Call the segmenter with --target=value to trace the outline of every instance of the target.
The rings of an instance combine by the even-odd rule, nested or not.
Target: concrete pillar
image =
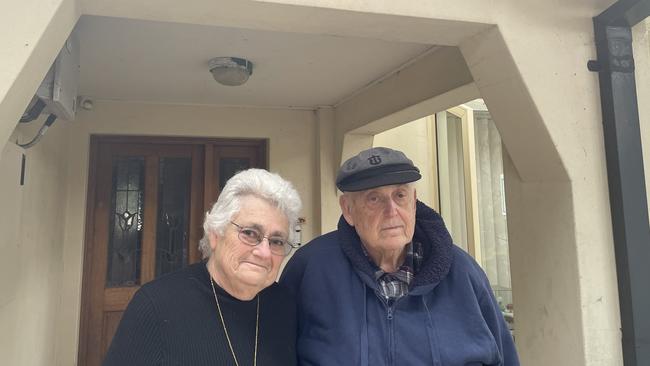
[[[338,157],[340,153],[336,146],[334,128],[334,113],[332,108],[320,108],[315,111],[317,130],[317,144],[318,174],[320,185],[316,190],[320,193],[316,198],[320,205],[320,223],[315,225],[315,231],[322,233],[326,233],[336,229],[340,212],[337,196],[337,189],[335,185],[335,180],[337,171],[340,164]]]

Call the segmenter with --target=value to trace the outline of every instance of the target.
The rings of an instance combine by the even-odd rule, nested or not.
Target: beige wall
[[[414,163],[421,171],[422,178],[415,183],[418,199],[430,206],[437,209],[437,187],[435,177],[436,162],[432,144],[435,134],[433,121],[433,117],[425,117],[386,131],[374,136],[373,146],[383,146],[403,151]]]
[[[26,151],[11,142],[6,144],[0,163],[1,174],[0,183],[0,200],[2,207],[0,223],[0,322],[2,330],[0,334],[0,354],[3,365],[49,365],[55,358],[55,342],[59,336],[57,325],[61,297],[63,265],[62,256],[64,231],[66,220],[64,213],[66,181],[65,129],[55,125],[45,140],[36,146]],[[32,138],[43,120],[19,128],[18,132],[13,134],[11,140],[25,142]],[[20,187],[20,160],[23,152],[26,156],[25,185]]]
[[[639,108],[639,118],[644,160],[644,166],[646,186],[646,193],[650,191],[650,18],[646,18],[646,20],[636,25],[633,29],[633,48],[635,63],[636,64],[635,73],[637,89],[637,96]],[[649,206],[649,217],[650,215],[650,204]]]

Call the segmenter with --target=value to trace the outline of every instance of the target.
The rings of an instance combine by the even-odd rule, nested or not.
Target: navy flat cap
[[[421,177],[419,169],[406,156],[403,152],[384,147],[375,147],[361,152],[357,155],[347,160],[339,169],[336,180],[336,185],[342,192],[351,192],[360,191],[383,186],[397,184],[403,184],[419,180]]]

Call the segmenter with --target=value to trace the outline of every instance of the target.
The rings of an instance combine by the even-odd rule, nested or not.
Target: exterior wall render
[[[66,186],[65,127],[56,125],[42,142],[26,151],[11,142],[7,143],[0,161],[3,177],[0,181],[0,201],[2,205],[2,223],[0,227],[0,249],[2,256],[0,272],[0,322],[2,330],[0,334],[0,351],[3,365],[46,365],[56,358],[55,340],[59,337],[57,324],[61,298],[60,293],[63,283],[63,265],[62,254],[65,219],[63,213],[66,202]],[[21,126],[20,131],[12,134],[12,141],[18,140],[22,142],[31,139],[44,120],[40,119],[26,126]],[[24,185],[20,186],[21,154],[26,154]]]

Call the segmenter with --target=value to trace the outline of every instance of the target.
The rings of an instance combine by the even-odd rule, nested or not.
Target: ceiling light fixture
[[[243,58],[233,57],[217,57],[209,60],[209,70],[216,81],[223,85],[230,86],[238,86],[244,84],[248,79],[252,73],[253,65],[249,60]]]

